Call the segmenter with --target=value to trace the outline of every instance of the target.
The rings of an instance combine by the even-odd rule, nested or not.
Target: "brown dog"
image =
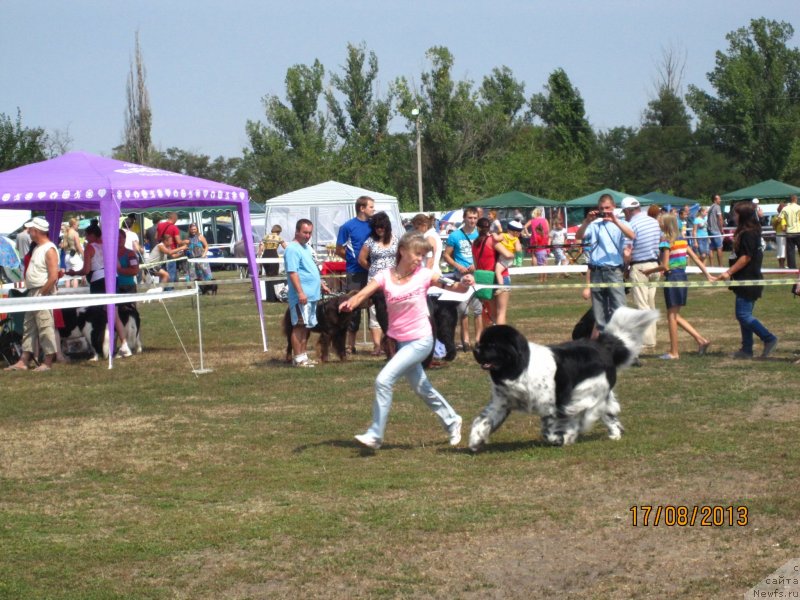
[[[317,325],[310,331],[320,333],[316,346],[317,356],[321,362],[328,362],[331,343],[341,362],[346,360],[346,342],[347,328],[353,317],[353,312],[339,312],[339,305],[356,292],[351,292],[346,295],[338,296],[329,296],[318,302],[316,309]],[[292,328],[290,315],[288,307],[284,315],[283,328],[287,341],[286,362],[291,362],[292,358],[291,335]]]

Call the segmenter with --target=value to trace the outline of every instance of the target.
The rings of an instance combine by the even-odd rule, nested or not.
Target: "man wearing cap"
[[[632,197],[627,197],[622,200],[621,206],[626,220],[635,234],[635,239],[625,244],[631,246],[630,263],[630,281],[641,283],[656,281],[660,278],[660,272],[656,271],[649,276],[644,273],[658,267],[659,247],[661,233],[658,221],[642,212],[639,201]],[[643,285],[633,285],[631,292],[631,296],[634,307],[638,309],[655,309],[656,288]],[[654,350],[656,342],[656,325],[654,321],[644,333],[643,342],[643,350]]]
[[[791,195],[789,202],[783,209],[780,214],[786,225],[786,263],[789,269],[793,270],[797,269],[797,253],[800,248],[800,206],[797,201],[797,195]]]
[[[625,246],[624,238],[635,239],[636,235],[629,225],[618,219],[614,211],[616,205],[611,194],[603,194],[599,199],[597,209],[589,212],[576,233],[576,241],[584,245],[589,259],[588,284],[607,283],[620,285],[593,289],[589,284],[584,291],[584,298],[591,298],[597,331],[602,332],[616,309],[625,305],[625,294],[623,284],[623,269]]]
[[[36,217],[24,225],[29,231],[32,243],[36,244],[25,272],[25,281],[28,297],[47,296],[55,293],[59,274],[59,261],[58,250],[48,237],[49,223],[41,217]],[[44,362],[34,371],[49,371],[56,356],[57,350],[54,322],[51,310],[27,311],[24,322],[22,354],[18,362],[6,368],[6,370],[27,370],[30,361],[34,354],[36,339],[44,355]]]

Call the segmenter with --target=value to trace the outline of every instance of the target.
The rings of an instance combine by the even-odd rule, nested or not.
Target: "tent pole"
[[[200,306],[200,298],[198,282],[195,279],[195,294],[197,313],[198,334],[199,342],[200,365],[199,369],[192,370],[194,374],[202,374],[212,372],[212,370],[204,368],[204,356],[202,336],[202,326]]]

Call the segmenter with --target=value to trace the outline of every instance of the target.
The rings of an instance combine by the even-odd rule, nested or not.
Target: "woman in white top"
[[[63,247],[66,253],[65,261],[67,269],[78,271],[82,270],[83,266],[83,248],[78,231],[78,219],[74,217],[68,220],[68,226],[64,233],[64,238],[62,241]],[[65,281],[65,287],[78,287],[81,277],[73,277]]]
[[[432,249],[425,258],[425,267],[430,269],[436,273],[441,274],[441,270],[440,265],[442,253],[442,241],[434,226],[436,220],[431,216],[419,213],[412,220],[412,225],[416,231],[421,232]]]

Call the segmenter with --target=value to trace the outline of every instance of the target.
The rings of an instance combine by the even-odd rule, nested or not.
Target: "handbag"
[[[484,270],[479,269],[474,271],[473,276],[477,284],[492,285],[496,284],[496,275],[494,271]],[[490,300],[493,298],[495,289],[491,288],[482,288],[475,291],[475,296],[481,300]]]

